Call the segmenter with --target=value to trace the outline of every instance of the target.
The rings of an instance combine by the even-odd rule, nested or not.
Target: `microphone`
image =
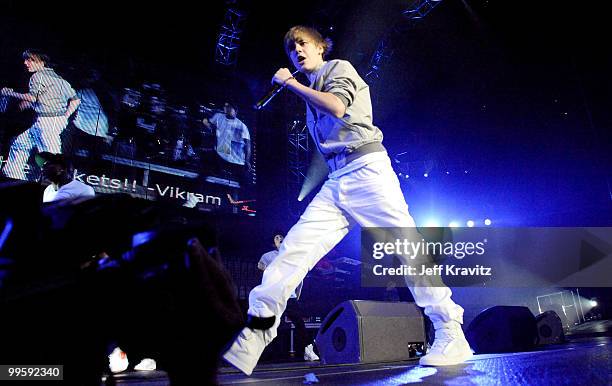
[[[266,106],[275,96],[283,90],[286,86],[281,84],[275,83],[266,94],[266,95],[261,98],[253,107],[255,110],[260,110]],[[300,70],[296,70],[296,71],[292,73],[292,76],[295,76],[299,71]]]

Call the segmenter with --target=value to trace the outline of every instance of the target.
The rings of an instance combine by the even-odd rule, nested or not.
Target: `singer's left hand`
[[[293,76],[289,69],[285,68],[280,68],[275,74],[272,79],[272,84],[276,83],[282,86],[286,80],[290,79]]]

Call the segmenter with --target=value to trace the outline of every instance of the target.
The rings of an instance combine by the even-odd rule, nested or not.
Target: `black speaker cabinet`
[[[564,331],[562,321],[558,314],[554,311],[546,311],[536,317],[538,336],[537,343],[540,345],[564,343],[565,339]]]
[[[423,315],[421,309],[412,303],[351,300],[339,304],[327,315],[321,326],[316,337],[316,342],[323,364],[356,363],[366,363],[405,360],[411,358],[414,354],[414,348],[418,346],[422,347],[426,341]]]
[[[471,322],[466,331],[466,337],[471,347],[477,354],[490,353],[499,353],[525,351],[533,349],[537,338],[537,330],[535,317],[527,307],[517,306],[494,306],[483,311]]]

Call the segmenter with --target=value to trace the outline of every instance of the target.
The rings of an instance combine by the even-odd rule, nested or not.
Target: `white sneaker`
[[[127,354],[118,347],[115,348],[108,357],[109,359],[109,367],[112,373],[118,373],[124,371],[128,368],[129,362],[127,356]]]
[[[265,332],[262,330],[254,330],[245,326],[233,343],[229,350],[223,355],[224,359],[247,375],[251,375],[262,353],[266,346],[265,337]]]
[[[139,371],[151,371],[156,370],[156,361],[150,358],[144,358],[139,364],[134,367],[134,370]]]
[[[471,358],[473,354],[465,337],[460,324],[454,320],[450,322],[442,323],[436,326],[434,343],[426,355],[420,359],[420,364],[426,366],[446,366],[460,364]]]
[[[317,361],[320,359],[316,354],[314,351],[313,345],[311,344],[310,344],[304,348],[304,360],[307,361]]]

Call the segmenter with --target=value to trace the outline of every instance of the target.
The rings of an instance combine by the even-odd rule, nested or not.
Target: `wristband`
[[[265,318],[252,316],[253,315],[248,315],[246,326],[252,329],[262,330],[266,330],[270,328],[274,325],[275,321],[275,316]]]
[[[283,82],[283,87],[286,87],[288,81],[292,79],[296,79],[294,78],[296,77],[292,76],[288,78]]]

